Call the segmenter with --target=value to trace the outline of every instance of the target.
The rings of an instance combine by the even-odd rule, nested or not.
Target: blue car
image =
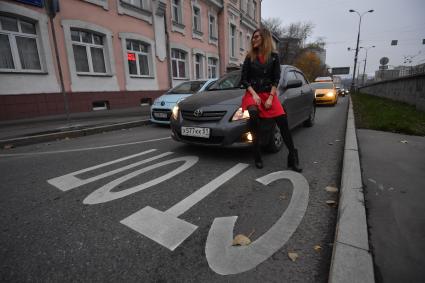
[[[166,93],[154,100],[153,104],[151,107],[151,115],[150,121],[154,123],[163,124],[170,124],[170,119],[172,110],[177,103],[194,94],[198,94],[205,90],[207,90],[210,85],[218,79],[210,79],[208,80],[199,80],[187,81],[182,83],[171,89]]]

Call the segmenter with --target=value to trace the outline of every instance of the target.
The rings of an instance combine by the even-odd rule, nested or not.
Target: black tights
[[[260,156],[260,145],[258,139],[260,123],[260,118],[258,114],[258,108],[255,106],[249,106],[248,111],[250,116],[249,123],[249,130],[253,133],[254,137],[253,143],[254,145],[254,153],[256,158]],[[292,136],[290,132],[286,115],[281,115],[273,118],[280,130],[280,132],[284,142],[290,153],[294,151],[294,144],[292,138]]]

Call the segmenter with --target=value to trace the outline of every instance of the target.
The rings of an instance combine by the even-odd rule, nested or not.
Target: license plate
[[[182,127],[181,130],[181,134],[184,136],[188,136],[205,138],[209,138],[210,136],[210,129],[208,128],[190,127]]]
[[[167,118],[167,113],[156,112],[158,113],[153,113],[153,115],[157,118]]]

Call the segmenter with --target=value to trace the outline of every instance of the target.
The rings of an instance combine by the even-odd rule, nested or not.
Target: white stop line
[[[273,182],[284,179],[290,180],[293,186],[292,198],[287,209],[271,228],[263,235],[248,246],[232,247],[233,228],[238,216],[216,218],[211,227],[207,239],[205,251],[210,268],[220,275],[235,274],[250,270],[268,258],[285,244],[299,225],[305,213],[308,204],[309,188],[307,181],[301,174],[291,171],[278,171],[256,179],[256,181],[266,186]],[[121,223],[172,251],[184,242],[198,227],[178,217],[194,206],[225,183],[237,175],[250,165],[238,163],[164,212],[147,206],[123,219]],[[107,202],[122,198],[149,188],[172,178],[187,170],[197,163],[199,159],[197,156],[183,156],[159,162],[131,172],[112,181],[94,191],[83,200],[84,204],[90,205]],[[47,180],[48,183],[63,191],[68,191],[81,186],[165,157],[174,153],[165,152],[86,179],[80,179],[78,175],[102,168],[138,157],[153,153],[157,149],[152,149],[83,169],[61,176]],[[112,191],[119,185],[139,175],[167,165],[177,163],[178,167],[161,176],[133,187],[119,191]]]

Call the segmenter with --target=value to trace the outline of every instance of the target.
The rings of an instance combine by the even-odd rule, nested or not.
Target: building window
[[[130,76],[150,76],[151,72],[151,68],[149,63],[150,51],[150,45],[146,43],[140,41],[134,40],[126,40],[127,56],[129,72]]]
[[[35,23],[20,19],[20,18],[5,16],[0,16],[0,70],[9,71],[41,71],[42,69],[40,59],[38,43],[37,44],[38,38]]]
[[[123,2],[130,5],[140,9],[147,10],[149,10],[149,4],[147,0],[120,0]]]
[[[217,78],[217,66],[218,60],[215,58],[210,57],[209,59],[208,57],[208,78]]]
[[[183,23],[182,18],[182,11],[181,0],[172,0],[172,18],[174,22],[182,24]]]
[[[194,61],[195,67],[195,79],[199,79],[203,78],[203,56],[200,54],[196,54],[195,57],[195,63]]]
[[[76,68],[77,73],[88,74],[99,73],[104,74],[107,72],[106,69],[104,51],[104,42],[103,35],[94,33],[88,31],[73,29],[71,29],[71,34],[72,46]]]
[[[201,32],[201,13],[199,8],[194,6],[193,9],[193,30],[196,31]]]
[[[187,55],[187,53],[181,50],[177,49],[172,49],[171,52],[172,66],[172,70],[173,78],[179,78],[177,79],[186,78]]]
[[[254,0],[253,2],[253,19],[256,20],[257,10],[257,4]]]
[[[243,52],[244,48],[244,39],[242,31],[240,31],[239,34],[239,42],[240,50],[242,50]]]
[[[216,21],[216,17],[212,15],[209,15],[209,35],[210,39],[215,40],[217,40],[217,36]]]
[[[232,24],[230,26],[230,53],[231,57],[236,57],[236,26]]]

